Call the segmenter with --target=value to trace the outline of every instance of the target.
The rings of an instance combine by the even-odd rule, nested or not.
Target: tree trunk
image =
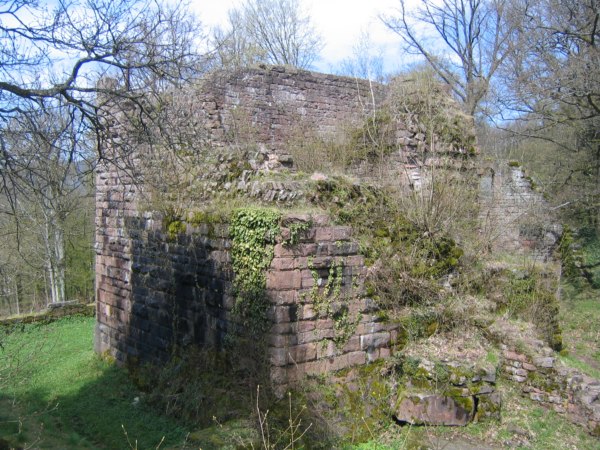
[[[46,216],[44,239],[44,243],[46,252],[46,269],[49,280],[52,303],[65,302],[65,283],[64,250],[64,233],[50,213],[50,217]]]

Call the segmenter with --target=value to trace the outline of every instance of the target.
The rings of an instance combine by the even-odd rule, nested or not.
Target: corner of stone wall
[[[351,227],[330,224],[326,216],[297,215],[284,217],[282,232],[283,241],[275,246],[273,259],[267,274],[267,292],[272,304],[270,316],[274,322],[268,339],[271,368],[271,381],[280,393],[306,375],[327,373],[389,357],[397,326],[385,323],[376,313],[377,309],[373,301],[365,296],[364,284],[366,268],[357,244],[352,238]],[[284,242],[290,235],[294,223],[303,223],[311,225],[301,232],[294,244]]]

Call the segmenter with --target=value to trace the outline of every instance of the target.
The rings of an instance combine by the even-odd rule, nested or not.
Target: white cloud
[[[382,24],[378,17],[381,14],[393,14],[398,8],[399,0],[302,0],[306,9],[311,15],[314,25],[322,36],[325,45],[321,54],[321,59],[315,64],[315,68],[320,71],[329,72],[336,69],[342,60],[352,56],[352,48],[356,43],[362,31],[368,31],[376,51],[383,54],[385,62],[385,70],[389,72],[397,70],[403,62],[399,38]],[[234,0],[199,1],[194,7],[204,24],[209,27],[225,23],[228,9],[241,3]],[[412,3],[419,0],[411,0]]]

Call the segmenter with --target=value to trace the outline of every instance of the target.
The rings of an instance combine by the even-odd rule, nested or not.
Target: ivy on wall
[[[266,283],[266,272],[270,265],[273,258],[275,239],[280,233],[280,228],[279,224],[281,215],[277,210],[266,208],[249,207],[235,210],[232,215],[229,231],[232,242],[231,254],[233,269],[235,273],[234,285],[236,300],[233,312],[239,316],[243,325],[255,335],[266,331],[268,324],[267,314],[269,302],[265,295]]]

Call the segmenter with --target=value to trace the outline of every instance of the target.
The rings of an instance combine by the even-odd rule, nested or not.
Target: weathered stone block
[[[552,357],[536,357],[538,358],[534,358],[533,363],[535,366],[545,368],[552,368],[554,365],[554,358]]]
[[[267,271],[267,289],[274,290],[283,290],[300,289],[302,286],[302,278],[300,270],[293,270],[291,271]]]
[[[483,395],[478,395],[477,409],[474,420],[478,422],[490,420],[498,421],[501,419],[502,399],[501,394],[497,392]]]
[[[271,264],[271,269],[275,271],[292,270],[296,268],[296,259],[292,257],[282,257],[280,258],[274,258]]]
[[[282,291],[276,290],[268,290],[267,295],[271,302],[272,303],[278,305],[293,305],[297,303],[299,299],[298,291],[294,290],[286,290]]]
[[[401,399],[399,403],[395,408],[395,416],[398,421],[415,425],[434,425],[457,426],[465,426],[472,420],[475,410],[475,405],[474,401],[471,397],[467,397],[459,402],[451,397],[434,394],[409,394]]]
[[[512,360],[522,362],[527,362],[527,358],[525,355],[510,351],[508,351],[508,350],[504,352],[504,357],[508,360]]]
[[[377,348],[385,347],[389,346],[390,342],[390,332],[381,332],[365,335],[360,336],[360,345],[362,350]]]
[[[295,364],[315,360],[317,357],[317,344],[313,343],[306,344],[302,344],[292,347],[288,348],[288,363]]]

